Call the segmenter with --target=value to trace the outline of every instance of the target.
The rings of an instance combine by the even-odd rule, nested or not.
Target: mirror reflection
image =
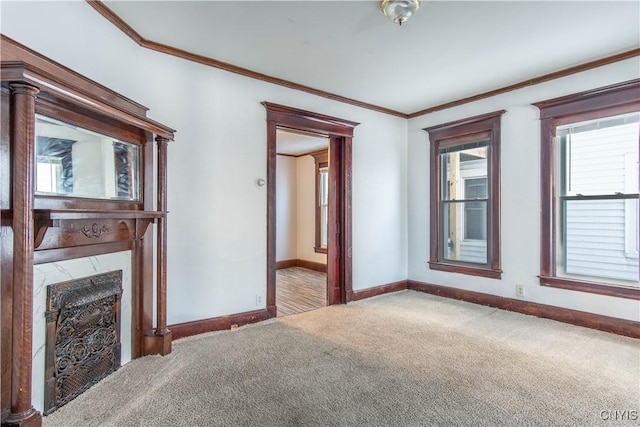
[[[36,119],[36,193],[43,195],[60,195],[89,198],[129,200],[139,200],[139,173],[140,149],[138,145],[122,141],[46,117],[37,114]]]

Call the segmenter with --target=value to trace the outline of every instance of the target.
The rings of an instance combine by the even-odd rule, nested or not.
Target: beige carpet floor
[[[223,332],[211,333],[176,341],[172,355],[144,357],[130,363],[45,419],[44,426],[423,426],[427,425],[476,426],[549,426],[638,425],[638,420],[612,421],[615,411],[638,411],[640,396],[640,344],[638,340],[528,316],[410,291],[403,291],[340,306],[333,306]]]

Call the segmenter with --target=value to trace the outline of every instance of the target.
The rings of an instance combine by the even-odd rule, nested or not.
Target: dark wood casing
[[[273,316],[277,315],[276,302],[276,155],[276,129],[295,130],[323,136],[329,138],[329,160],[328,242],[327,255],[327,305],[346,303],[352,299],[352,211],[351,200],[352,178],[352,142],[354,129],[359,123],[267,102],[262,102],[267,111],[267,290],[266,295],[268,312]]]
[[[500,250],[501,245],[500,231],[500,151],[501,117],[506,110],[498,111],[438,125],[422,129],[429,133],[430,145],[430,250],[429,265],[430,269],[478,276],[499,279],[502,273],[501,267]],[[488,266],[479,267],[441,259],[440,237],[440,198],[440,176],[441,172],[438,151],[440,146],[453,145],[477,138],[491,138],[488,162],[488,183],[489,200],[487,212],[488,221],[487,226],[487,244]]]
[[[557,158],[556,135],[556,127],[562,125],[633,112],[640,111],[640,79],[633,80],[570,95],[539,102],[532,104],[540,109],[541,139],[541,168],[540,183],[541,187],[540,280],[540,285],[575,291],[599,294],[622,298],[640,300],[640,289],[635,286],[617,286],[595,278],[575,278],[561,277],[556,274],[556,240],[557,226],[556,212],[559,208],[556,200],[559,191],[556,187],[558,178],[556,168]]]
[[[132,255],[132,358],[150,354],[168,354],[171,350],[171,334],[166,325],[166,147],[176,131],[146,117],[146,108],[50,60],[3,35],[1,35],[2,129],[0,144],[0,199],[1,219],[0,270],[2,303],[0,312],[1,338],[1,402],[2,425],[41,425],[41,415],[32,407],[31,396],[32,381],[42,381],[32,378],[33,275],[35,264],[130,250]],[[138,145],[141,153],[140,196],[138,200],[128,201],[79,198],[64,196],[43,196],[35,193],[34,183],[35,147],[35,114],[40,114]],[[154,302],[153,281],[153,259],[152,222],[157,223],[157,298]],[[154,134],[158,145],[157,206],[154,206],[153,145]],[[155,301],[157,314],[156,328],[152,325]]]

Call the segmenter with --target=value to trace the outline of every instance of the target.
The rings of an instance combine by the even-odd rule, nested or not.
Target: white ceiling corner
[[[328,138],[323,137],[319,137],[290,132],[280,129],[276,129],[276,152],[279,154],[294,156],[298,156],[322,150],[328,148]]]
[[[640,1],[424,1],[419,11],[402,27],[393,24],[380,11],[378,1],[148,1],[105,1],[106,5],[145,38],[261,73],[364,102],[407,113],[513,84],[535,77],[637,48],[640,43]]]

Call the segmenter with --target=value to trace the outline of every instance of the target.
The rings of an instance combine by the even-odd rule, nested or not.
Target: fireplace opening
[[[47,289],[45,377],[45,391],[44,414],[47,415],[76,397],[120,367],[121,348],[120,339],[120,301],[122,293],[122,269],[102,274],[51,285]]]

